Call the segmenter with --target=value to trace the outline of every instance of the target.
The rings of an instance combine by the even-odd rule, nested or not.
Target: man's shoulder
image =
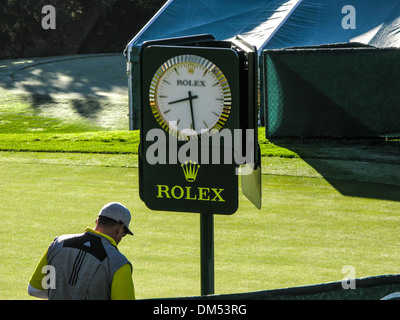
[[[55,238],[55,241],[64,241],[69,239],[73,239],[81,237],[85,234],[83,233],[79,233],[77,234],[67,234],[61,235]]]
[[[115,265],[120,266],[126,263],[130,263],[128,259],[119,251],[117,247],[112,244],[108,239],[99,234],[85,231],[87,232],[76,234],[67,234],[56,237],[49,249],[49,252],[55,253],[64,248],[69,248],[81,250],[91,254],[101,261],[108,257],[111,265]]]
[[[63,244],[66,240],[78,238],[82,236],[84,234],[80,233],[82,234],[66,234],[58,236],[53,240],[49,247],[49,250],[51,250],[55,247],[59,246],[63,246]]]

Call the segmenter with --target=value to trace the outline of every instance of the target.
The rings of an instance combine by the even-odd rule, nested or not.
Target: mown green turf
[[[130,153],[130,154],[137,153],[139,142],[139,131],[97,131],[93,132],[64,133],[16,134],[0,134],[0,151],[25,151],[48,152],[69,152],[92,153],[113,153],[117,154]]]
[[[1,188],[0,218],[3,223],[0,233],[0,259],[2,274],[0,281],[0,299],[30,299],[26,292],[27,282],[40,256],[54,237],[60,234],[80,232],[87,226],[91,226],[101,206],[108,201],[122,201],[133,211],[134,238],[125,237],[119,248],[133,262],[137,299],[200,295],[199,268],[199,218],[198,214],[157,212],[148,210],[138,197],[137,159],[135,155],[2,152],[0,166]],[[342,269],[344,265],[354,265],[358,277],[397,273],[400,260],[398,244],[400,202],[343,195],[302,159],[283,159],[272,157],[263,159],[263,208],[259,212],[241,195],[239,211],[231,216],[215,216],[215,277],[216,293],[247,292],[339,280],[343,278]]]

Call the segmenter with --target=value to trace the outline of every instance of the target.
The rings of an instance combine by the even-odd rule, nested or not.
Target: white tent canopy
[[[127,45],[126,53],[129,66],[130,124],[131,129],[138,129],[139,100],[138,83],[138,52],[140,47],[145,41],[201,34],[211,34],[218,40],[229,40],[239,35],[251,44],[257,47],[259,54],[266,49],[271,49],[354,42],[380,47],[400,47],[400,0],[387,0],[380,2],[373,0],[233,0],[226,1],[215,0],[169,0],[135,37]]]

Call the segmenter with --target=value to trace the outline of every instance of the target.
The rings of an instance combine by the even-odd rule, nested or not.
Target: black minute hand
[[[188,92],[189,96],[189,101],[191,114],[191,118],[192,122],[193,130],[197,130],[195,128],[194,117],[193,110],[193,106],[192,101],[194,97],[198,97],[197,96],[193,96],[191,95],[191,91]]]

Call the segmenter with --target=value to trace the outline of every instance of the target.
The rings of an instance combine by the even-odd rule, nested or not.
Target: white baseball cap
[[[129,228],[129,224],[131,219],[131,215],[129,210],[123,205],[117,202],[113,202],[106,204],[100,211],[98,215],[98,216],[102,216],[107,217],[121,223],[125,226],[125,232],[128,234],[133,235]]]

